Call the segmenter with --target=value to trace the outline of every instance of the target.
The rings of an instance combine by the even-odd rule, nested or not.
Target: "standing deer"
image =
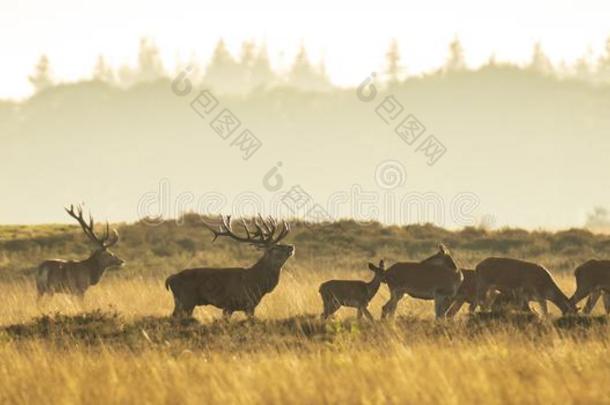
[[[377,267],[372,263],[368,264],[369,269],[375,274],[371,281],[367,282],[356,280],[332,280],[322,283],[319,289],[319,292],[323,301],[324,310],[321,318],[326,319],[338,310],[342,306],[350,307],[358,309],[358,319],[361,319],[363,315],[372,322],[373,317],[367,308],[369,303],[376,294],[384,277],[384,273],[385,265],[382,259]]]
[[[588,296],[583,313],[590,314],[601,295],[603,294],[603,301],[606,314],[610,313],[610,260],[590,260],[575,269],[574,273],[576,278],[577,288],[575,292],[570,299],[573,305],[577,305],[582,299]]]
[[[488,292],[495,289],[504,292],[511,292],[517,294],[524,300],[534,300],[538,302],[544,314],[548,315],[547,299],[555,304],[564,314],[577,312],[576,307],[560,289],[547,269],[540,265],[515,259],[490,257],[484,260],[476,266],[477,278],[477,304],[482,303],[485,309],[489,304],[487,297]]]
[[[77,220],[88,239],[98,246],[88,259],[80,261],[50,260],[44,262],[37,268],[36,281],[39,299],[45,294],[64,293],[76,295],[82,299],[88,287],[98,284],[106,269],[113,267],[122,266],[125,262],[110,251],[109,248],[115,245],[119,240],[119,233],[114,229],[110,232],[109,223],[106,224],[105,232],[101,237],[97,236],[94,230],[94,220],[90,214],[88,223],[84,218],[82,207],[78,205],[76,213],[72,204],[66,211],[70,216]]]
[[[250,244],[263,250],[263,255],[255,264],[248,268],[235,267],[231,268],[197,268],[184,270],[167,278],[164,286],[173,293],[175,305],[173,316],[191,316],[195,307],[202,305],[211,305],[223,310],[223,317],[228,318],[236,311],[244,311],[248,317],[253,317],[255,309],[263,297],[277,286],[282,268],[285,263],[294,253],[295,249],[293,245],[284,245],[278,243],[287,236],[290,231],[290,226],[282,221],[282,227],[276,237],[278,227],[276,221],[272,217],[264,221],[261,216],[249,225],[243,219],[241,223],[246,236],[241,236],[232,231],[231,216],[222,217],[218,230],[206,223],[203,224],[214,233],[214,240],[220,236],[226,236],[238,242]]]
[[[421,299],[433,299],[435,303],[435,315],[437,319],[444,317],[450,301],[455,295],[464,277],[447,249],[441,244],[438,253],[421,262],[411,262],[395,263],[385,273],[384,281],[390,289],[391,297],[383,307],[382,318],[394,315],[399,302],[405,294]]]
[[[477,294],[477,280],[476,271],[472,269],[461,269],[464,278],[453,300],[453,302],[445,315],[450,318],[454,317],[465,303],[469,304],[468,310],[470,314],[474,313],[476,308]],[[525,312],[532,312],[528,302],[524,301],[514,294],[510,292],[497,292],[491,308],[492,312],[500,312],[505,310],[510,307],[516,307]]]

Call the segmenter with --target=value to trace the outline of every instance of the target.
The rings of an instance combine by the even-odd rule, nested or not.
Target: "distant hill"
[[[429,225],[385,226],[374,222],[358,223],[354,221],[342,221],[324,225],[291,221],[293,230],[285,241],[296,246],[295,258],[287,265],[296,275],[304,272],[357,271],[367,272],[366,263],[384,258],[387,263],[409,260],[421,260],[433,254],[438,248],[439,243],[445,243],[461,267],[471,268],[488,256],[507,256],[540,262],[554,272],[571,272],[580,264],[592,258],[606,258],[610,243],[610,236],[596,235],[581,229],[572,229],[559,232],[529,232],[522,229],[511,228],[489,231],[468,227],[455,232]],[[195,266],[240,264],[247,265],[261,255],[256,248],[221,238],[212,244],[212,234],[203,225],[199,217],[190,214],[179,221],[167,221],[154,227],[144,222],[117,225],[122,241],[112,250],[127,261],[128,265],[118,271],[110,271],[111,277],[141,277],[159,279],[180,269]],[[25,277],[31,279],[35,267],[47,258],[83,259],[91,252],[91,246],[77,226],[39,225],[35,226],[0,226],[0,281],[14,280]]]
[[[209,125],[214,116],[203,119],[189,107],[198,90],[183,98],[172,93],[170,80],[140,84],[124,91],[95,81],[52,87],[21,103],[0,102],[0,167],[2,190],[0,209],[0,223],[40,223],[69,221],[61,207],[70,202],[86,201],[98,216],[115,220],[135,220],[141,216],[137,205],[167,178],[171,194],[154,209],[170,218],[183,211],[211,207],[210,211],[229,212],[233,209],[270,212],[270,202],[278,197],[263,186],[263,177],[280,161],[284,191],[298,184],[326,209],[333,200],[335,216],[378,220],[403,224],[433,220],[442,226],[476,225],[484,216],[493,216],[495,225],[553,228],[582,225],[593,206],[608,206],[610,193],[607,158],[610,154],[610,86],[595,87],[580,81],[562,81],[516,68],[498,66],[469,71],[412,78],[389,89],[380,89],[375,102],[362,102],[351,88],[308,93],[284,87],[237,96],[214,94],[220,103],[214,114],[227,107],[264,145],[246,162],[231,138],[223,140]],[[400,118],[413,113],[427,129],[424,137],[433,133],[445,146],[448,152],[432,167],[422,152],[404,142],[375,112],[376,106],[390,93],[405,107]],[[401,213],[383,203],[389,192],[398,197],[407,193],[432,193],[440,198],[443,214],[440,221],[417,212]],[[375,181],[377,167],[386,160],[399,161],[406,171],[406,183],[390,191]],[[366,192],[375,192],[374,209],[355,212],[353,206],[343,200],[354,194],[354,184]],[[466,217],[456,221],[453,200],[462,193],[474,194],[478,205],[467,213]],[[244,191],[256,193],[263,202],[248,203]],[[214,203],[210,191],[224,196],[227,201]]]

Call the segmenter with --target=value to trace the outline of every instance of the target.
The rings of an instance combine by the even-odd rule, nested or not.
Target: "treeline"
[[[317,63],[310,60],[305,46],[301,45],[288,70],[284,72],[277,72],[272,68],[266,46],[247,41],[242,44],[240,55],[235,56],[229,52],[223,40],[219,40],[207,64],[203,65],[194,58],[187,62],[180,62],[175,72],[168,71],[163,65],[158,47],[150,39],[144,38],[140,40],[137,67],[123,65],[117,68],[110,66],[103,55],[99,55],[91,76],[92,80],[103,82],[116,87],[127,88],[139,83],[150,82],[173,77],[183,70],[188,69],[197,86],[203,84],[219,93],[228,94],[244,94],[253,91],[285,86],[307,91],[323,92],[332,90],[333,86],[326,72],[323,59]],[[539,42],[534,45],[530,62],[523,67],[506,62],[498,62],[493,54],[486,64],[478,69],[495,68],[505,69],[510,68],[560,79],[573,79],[595,84],[610,84],[610,38],[608,38],[603,55],[596,60],[590,50],[573,64],[562,63],[558,65],[553,65]],[[384,71],[379,80],[389,85],[397,85],[409,78],[408,56],[404,61],[400,54],[398,41],[393,40],[387,49]],[[426,73],[430,75],[439,75],[455,72],[467,71],[464,48],[457,37],[448,47],[446,62],[436,70]],[[42,55],[29,79],[35,90],[40,91],[58,84],[53,78],[52,63],[46,55]]]

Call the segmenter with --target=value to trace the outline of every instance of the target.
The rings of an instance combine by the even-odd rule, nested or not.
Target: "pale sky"
[[[539,40],[554,64],[564,60],[570,64],[591,48],[597,57],[602,51],[605,40],[610,34],[610,3],[602,0],[506,1],[467,0],[459,2],[434,0],[404,1],[379,0],[371,2],[309,0],[305,2],[235,0],[214,2],[179,0],[161,4],[148,1],[103,0],[56,0],[52,2],[29,0],[0,0],[0,98],[25,97],[32,92],[27,76],[42,53],[49,55],[55,77],[61,81],[71,81],[90,75],[98,54],[102,53],[115,68],[123,64],[135,65],[139,38],[146,36],[152,38],[160,48],[165,65],[172,71],[178,59],[184,61],[195,55],[202,64],[207,61],[219,37],[223,37],[233,54],[238,55],[242,40],[266,42],[274,66],[280,69],[288,67],[301,41],[307,46],[313,63],[324,59],[328,74],[336,85],[352,85],[358,83],[371,72],[381,69],[385,52],[391,37],[399,40],[403,61],[411,75],[440,66],[446,57],[448,44],[456,34],[464,45],[467,63],[474,67],[486,61],[493,52],[500,59],[524,64],[530,58],[533,44]]]

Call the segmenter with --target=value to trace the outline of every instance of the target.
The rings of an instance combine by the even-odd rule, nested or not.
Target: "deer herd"
[[[414,298],[434,301],[434,311],[437,319],[454,316],[465,303],[469,303],[469,312],[473,313],[478,307],[483,311],[511,308],[531,312],[530,301],[537,302],[544,314],[548,315],[547,300],[558,307],[564,315],[578,313],[577,303],[587,298],[583,313],[589,314],[602,295],[606,314],[610,313],[610,261],[590,260],[575,269],[576,291],[570,298],[564,294],[547,269],[538,264],[510,258],[489,257],[472,269],[460,269],[445,246],[440,245],[437,253],[420,262],[397,262],[387,268],[383,260],[376,264],[367,264],[373,275],[370,282],[351,280],[332,280],[322,283],[319,290],[323,306],[322,319],[328,318],[342,306],[356,308],[359,316],[374,320],[367,307],[383,283],[389,287],[390,297],[382,309],[382,318],[392,317],[405,294]],[[224,318],[229,318],[235,311],[242,311],[249,317],[253,317],[256,308],[265,295],[273,291],[279,282],[282,268],[295,251],[295,246],[281,243],[290,232],[290,224],[259,216],[251,221],[241,220],[239,232],[233,228],[231,217],[226,216],[217,225],[205,224],[216,238],[226,237],[237,242],[251,245],[261,250],[261,257],[252,266],[223,268],[207,267],[186,269],[168,277],[164,286],[173,293],[174,305],[173,317],[190,317],[196,306],[212,305],[222,310]],[[93,216],[84,219],[82,206],[66,208],[67,213],[76,220],[89,240],[97,247],[87,259],[80,261],[50,260],[42,263],[37,269],[36,284],[39,298],[59,292],[75,295],[82,298],[89,287],[98,283],[107,268],[122,266],[126,263],[108,249],[119,242],[119,233],[106,224],[102,237],[95,233]]]

